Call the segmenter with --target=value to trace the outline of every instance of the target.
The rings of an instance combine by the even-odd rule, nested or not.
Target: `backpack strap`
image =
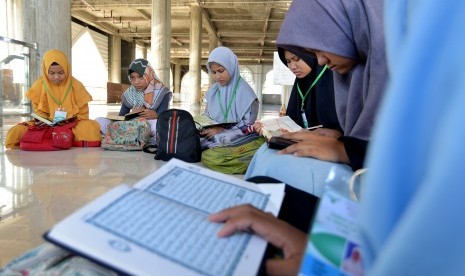
[[[145,146],[144,146],[142,150],[147,153],[154,154],[156,154],[158,149],[158,146],[157,145],[149,144]]]

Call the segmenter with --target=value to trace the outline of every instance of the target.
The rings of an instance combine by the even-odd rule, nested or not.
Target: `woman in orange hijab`
[[[99,124],[93,120],[89,120],[89,108],[88,104],[92,99],[91,95],[88,93],[83,84],[71,75],[71,67],[65,54],[58,50],[49,50],[44,55],[42,65],[42,76],[34,82],[31,88],[27,91],[26,96],[30,99],[34,112],[53,121],[56,116],[62,116],[68,119],[73,117],[77,118],[78,124],[72,129],[75,136],[73,146],[100,146],[101,137]],[[24,124],[19,124],[14,126],[8,131],[5,142],[6,149],[19,148],[21,138],[26,131],[29,125],[33,125],[35,121],[31,121]]]

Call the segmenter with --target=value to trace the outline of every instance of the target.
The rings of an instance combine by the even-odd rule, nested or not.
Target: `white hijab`
[[[241,78],[237,56],[227,47],[218,47],[211,52],[206,66],[211,74],[210,63],[213,62],[222,66],[227,70],[231,77],[228,85],[222,86],[217,83],[213,84],[208,90],[206,95],[207,103],[207,112],[209,117],[219,122],[224,122],[224,116],[220,106],[220,103],[225,112],[235,89],[237,83],[237,88],[235,96],[226,120],[228,122],[240,122],[252,104],[257,98],[253,90],[245,80]]]

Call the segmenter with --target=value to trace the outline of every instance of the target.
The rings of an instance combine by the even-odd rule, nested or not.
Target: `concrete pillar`
[[[264,76],[264,70],[263,65],[260,65],[256,66],[256,68],[257,72],[256,73],[256,79],[255,84],[256,88],[255,90],[258,100],[259,98],[260,103],[259,107],[259,111],[260,117],[263,112],[262,108],[263,106],[262,91]]]
[[[209,34],[209,53],[211,53],[217,46],[218,48],[218,41],[217,37],[213,34]],[[209,82],[211,86],[215,81],[213,77],[209,74]]]
[[[189,72],[191,79],[192,87],[194,95],[194,103],[199,104],[201,103],[201,39],[202,25],[201,8],[197,5],[192,5],[190,8],[191,21],[190,32],[190,45],[189,68]]]
[[[144,45],[144,47],[142,47],[142,57],[145,59],[147,59],[147,49]]]
[[[170,83],[170,63],[171,19],[171,0],[152,0],[152,10],[151,33],[151,52],[153,63],[152,65],[157,75],[161,79],[165,86],[169,87]]]
[[[41,57],[42,57],[45,52],[51,49],[57,49],[63,51],[68,57],[71,62],[71,49],[72,45],[71,34],[71,1],[55,0],[44,1],[40,0],[22,0],[23,6],[23,29],[24,41],[32,43],[36,42],[38,45],[38,51]]]
[[[129,66],[131,63],[135,58],[136,47],[134,42],[129,42],[125,40],[121,40],[121,83],[127,84],[131,84],[129,83],[128,74],[128,70]]]
[[[218,44],[218,40],[216,36],[213,34],[209,34],[209,52],[210,52],[214,49],[219,46]]]
[[[3,36],[16,39],[23,41],[23,26],[15,23],[17,22],[21,23],[23,21],[22,8],[22,0],[6,0],[6,14],[7,24],[6,29],[7,33]]]
[[[262,102],[262,92],[264,76],[264,70],[263,65],[258,65],[256,69],[257,70],[256,75],[256,87],[255,91],[258,99]]]
[[[110,77],[110,82],[119,83],[121,83],[121,37],[112,35],[111,38],[111,45],[110,52],[111,56]]]
[[[181,72],[182,68],[181,64],[177,63],[179,64],[175,64],[174,81],[174,93],[180,93],[181,83]]]

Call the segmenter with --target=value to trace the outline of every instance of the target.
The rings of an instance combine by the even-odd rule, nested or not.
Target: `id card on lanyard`
[[[242,77],[239,77],[236,83],[234,90],[233,89],[233,94],[230,100],[229,101],[226,111],[224,109],[221,103],[220,95],[220,91],[218,90],[217,89],[218,100],[222,114],[223,114],[223,122],[227,122],[227,120],[232,103],[234,100],[237,90],[239,82],[241,78]]]
[[[67,117],[67,113],[65,109],[65,108],[62,107],[62,104],[67,97],[71,88],[71,81],[70,83],[65,94],[61,100],[57,99],[49,90],[46,85],[44,81],[42,81],[44,87],[46,92],[59,107],[55,110],[53,121],[54,123],[65,120]]]
[[[304,126],[304,128],[308,129],[309,125],[308,126],[308,121],[306,116],[304,107],[305,103],[305,101],[311,90],[316,84],[319,80],[324,72],[326,71],[327,67],[327,65],[324,66],[324,67],[317,77],[313,82],[309,88],[305,93],[305,96],[301,91],[298,82],[297,85],[298,93],[299,93],[301,100],[301,113],[302,119]]]

